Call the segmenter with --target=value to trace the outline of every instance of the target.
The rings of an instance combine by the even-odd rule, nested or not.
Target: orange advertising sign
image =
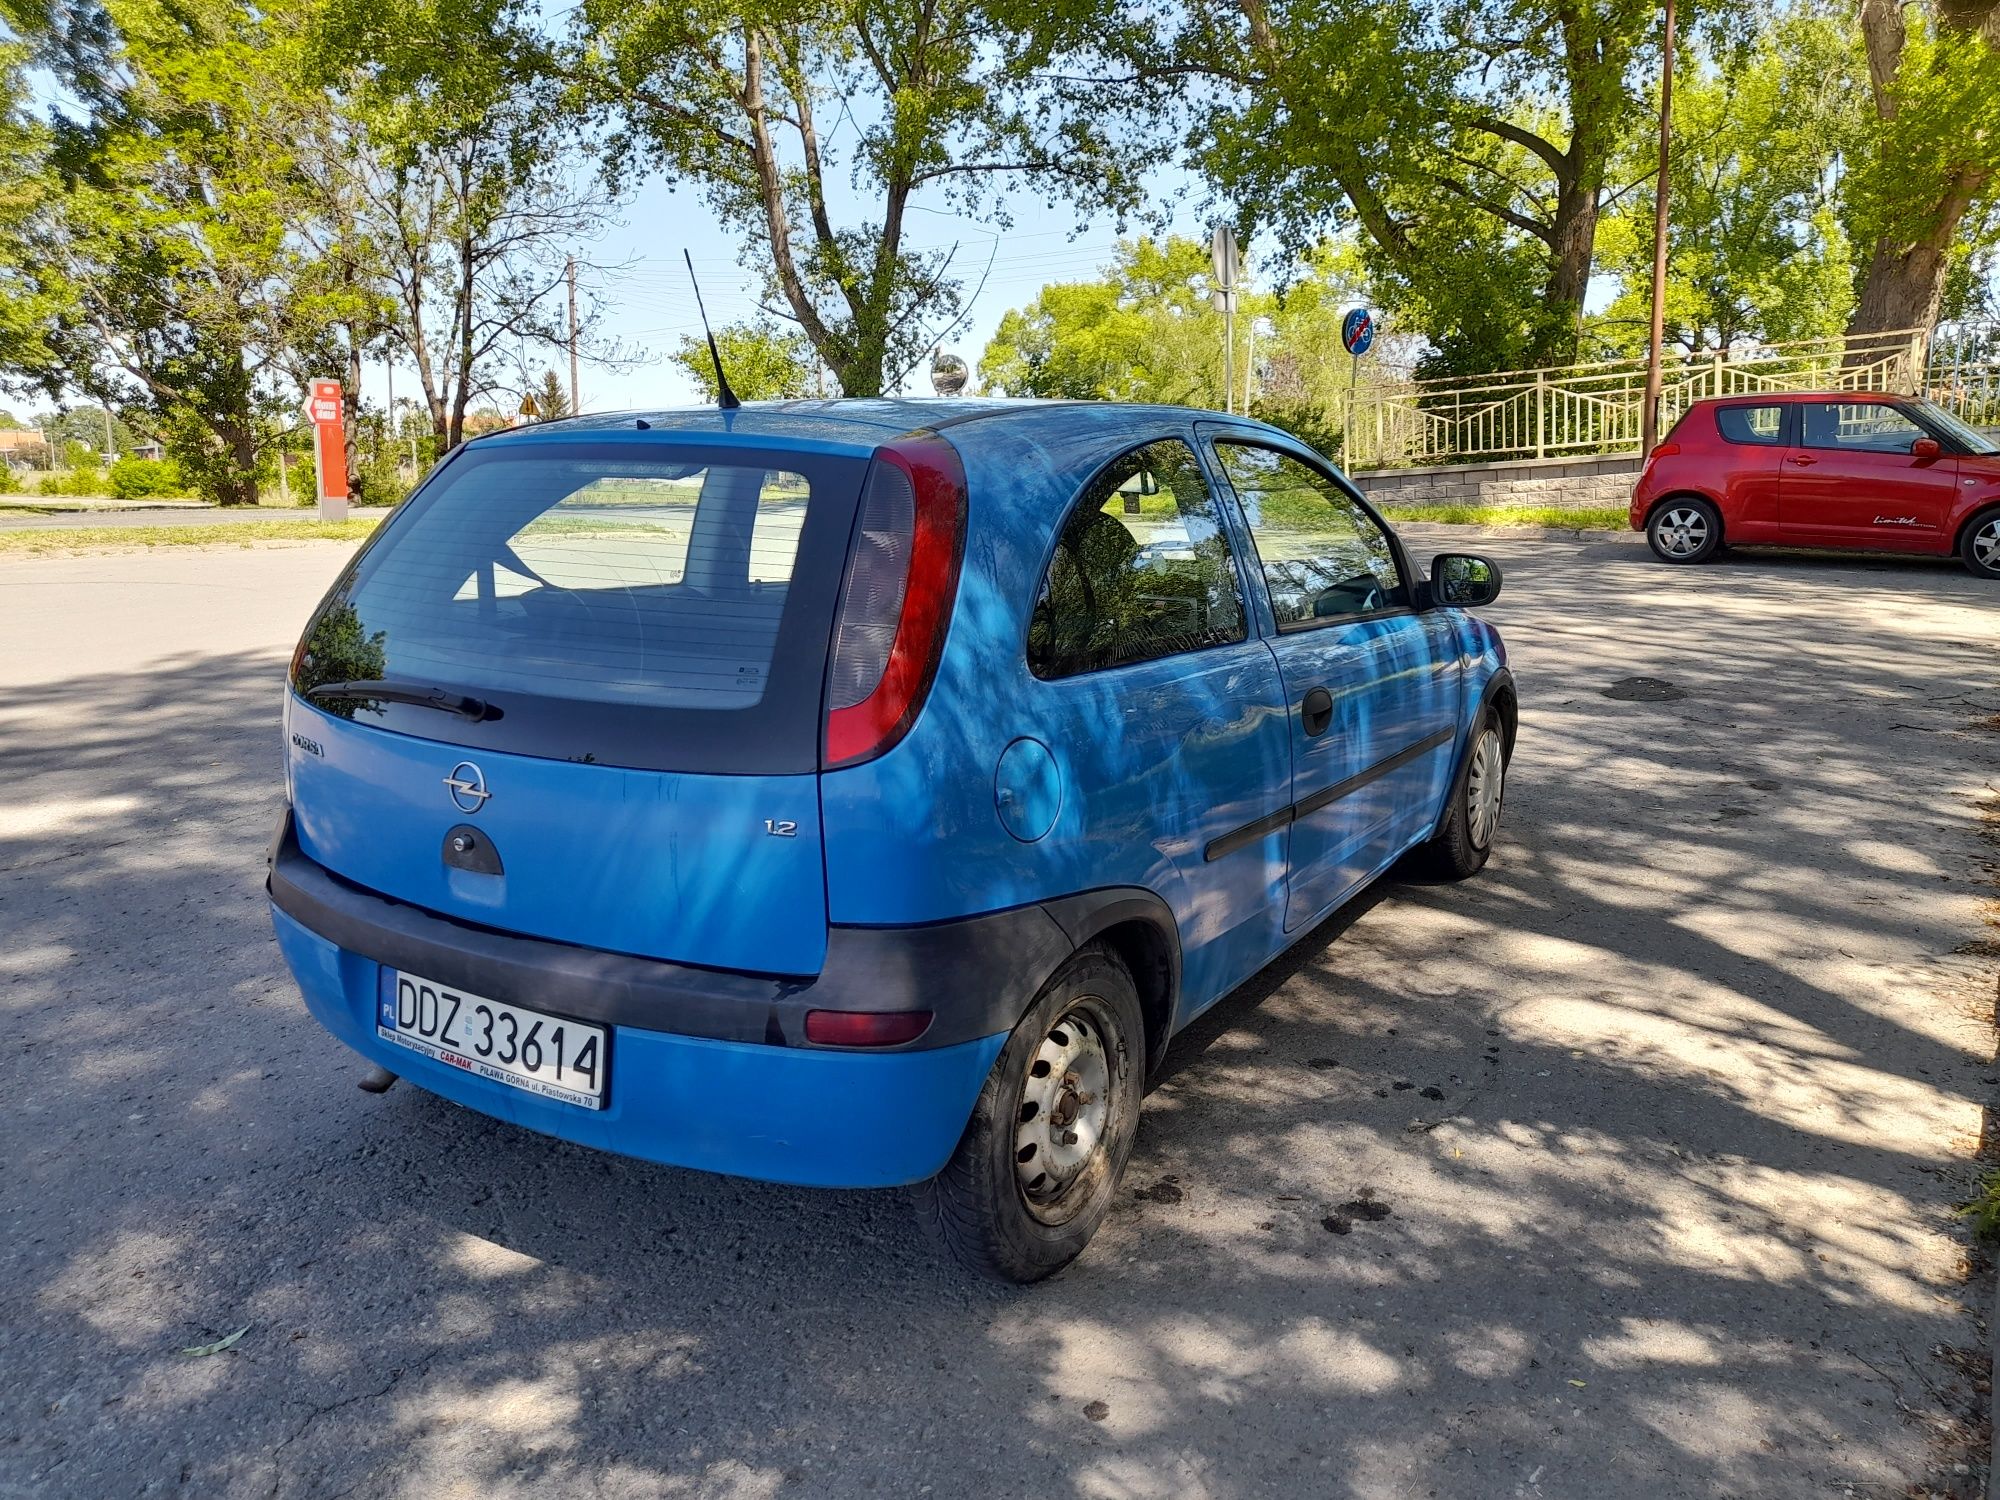
[[[303,412],[313,429],[317,497],[321,519],[344,519],[348,497],[344,426],[344,396],[341,382],[336,379],[316,379],[311,381]]]

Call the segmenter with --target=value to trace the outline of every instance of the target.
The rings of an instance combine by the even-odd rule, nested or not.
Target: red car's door
[[[1715,407],[1712,420],[1722,445],[1717,449],[1712,440],[1696,454],[1696,463],[1717,474],[1727,536],[1744,543],[1775,540],[1780,536],[1780,494],[1788,437],[1785,406],[1778,403],[1733,403]]]
[[[1920,551],[1943,551],[1951,540],[1944,527],[1957,494],[1957,460],[1946,452],[1927,457],[1912,454],[1912,444],[1932,435],[1892,402],[1859,396],[1841,400],[1799,403],[1794,444],[1785,455],[1780,484],[1780,514],[1785,539],[1806,543]]]

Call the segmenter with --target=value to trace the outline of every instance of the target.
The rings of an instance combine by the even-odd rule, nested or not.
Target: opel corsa
[[[1417,572],[1396,536],[1326,461],[1271,427],[1171,407],[876,400],[578,419],[480,438],[451,455],[360,551],[316,611],[294,656],[285,708],[289,809],[269,854],[277,940],[314,1016],[365,1059],[466,1107],[567,1140],[674,1165],[819,1187],[916,1184],[920,1213],[967,1264],[1016,1281],[1043,1277],[1077,1255],[1105,1216],[1134,1143],[1143,1085],[1177,1032],[1411,850],[1449,876],[1476,872],[1493,846],[1517,716],[1500,638],[1461,609],[1495,597],[1498,568],[1454,553]]]

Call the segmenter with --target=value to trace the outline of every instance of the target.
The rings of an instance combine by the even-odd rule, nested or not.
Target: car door
[[[1052,799],[1038,814],[1056,822],[1047,857],[1063,861],[1057,886],[1076,890],[1143,884],[1166,896],[1180,930],[1184,1018],[1259,968],[1281,944],[1288,830],[1281,815],[1290,802],[1291,770],[1282,681],[1270,653],[1251,626],[1243,569],[1220,503],[1186,438],[1166,435],[1113,457],[1085,486],[1063,525],[1038,585],[1025,644],[1041,732],[1055,762]],[[1002,820],[1024,842],[1041,830],[1015,826],[1034,800],[1003,783]]]
[[[1217,431],[1210,438],[1212,455],[1232,492],[1256,557],[1270,628],[1267,638],[1285,689],[1292,750],[1292,816],[1286,930],[1312,922],[1433,829],[1449,777],[1457,728],[1458,647],[1448,617],[1414,609],[1415,580],[1386,528],[1357,495],[1308,453],[1265,438]]]
[[[1798,403],[1797,426],[1780,483],[1780,510],[1786,539],[1812,544],[1875,547],[1900,550],[1935,550],[1942,545],[1943,530],[1957,490],[1957,460],[1947,451],[1924,457],[1911,452],[1913,443],[1933,436],[1894,402],[1857,396]]]
[[[1772,540],[1781,524],[1780,493],[1785,466],[1786,407],[1778,402],[1721,404],[1713,409],[1712,419],[1723,446],[1717,451],[1710,442],[1697,447],[1692,438],[1687,446],[1714,457],[1726,533],[1736,541]]]

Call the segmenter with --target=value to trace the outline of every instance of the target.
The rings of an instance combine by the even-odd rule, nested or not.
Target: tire
[[[1975,517],[1969,522],[1961,539],[1960,556],[1965,567],[1977,576],[2000,580],[2000,509]]]
[[[1468,749],[1451,791],[1449,808],[1441,832],[1417,850],[1417,865],[1429,874],[1451,880],[1467,879],[1486,865],[1497,832],[1503,802],[1507,756],[1503,729],[1495,713],[1488,709],[1472,732]]]
[[[1646,532],[1648,543],[1655,556],[1666,562],[1677,564],[1692,564],[1712,560],[1723,548],[1723,531],[1720,513],[1710,501],[1694,497],[1675,497],[1660,502],[1649,515]]]
[[[928,1230],[966,1267],[1007,1282],[1032,1283],[1055,1273],[1082,1252],[1109,1212],[1136,1139],[1145,1065],[1143,1018],[1135,984],[1121,961],[1094,944],[1079,951],[1048,982],[1010,1036],[980,1093],[964,1135],[943,1171],[916,1190],[917,1209]],[[1078,1154],[1077,1128],[1093,1133],[1096,1139]]]

